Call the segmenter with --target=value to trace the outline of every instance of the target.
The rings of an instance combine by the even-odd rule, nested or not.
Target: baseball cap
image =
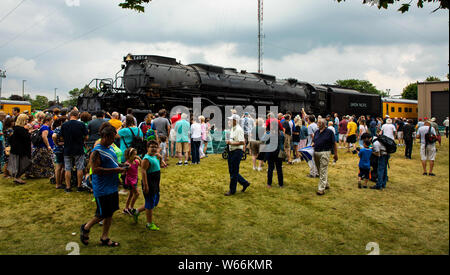
[[[388,118],[391,116],[387,115],[384,117]]]
[[[240,119],[239,115],[235,114],[234,114],[229,117],[228,118],[228,119],[233,120],[239,121]]]
[[[430,121],[435,122],[436,120],[436,118],[434,117],[430,119],[432,120]]]

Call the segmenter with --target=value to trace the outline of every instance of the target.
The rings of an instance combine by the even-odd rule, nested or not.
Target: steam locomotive
[[[193,98],[200,98],[202,106],[217,106],[222,109],[226,106],[264,106],[268,109],[272,106],[278,106],[278,110],[283,113],[289,111],[293,113],[300,113],[302,108],[308,113],[327,115],[332,113],[381,116],[381,97],[377,95],[361,93],[357,91],[330,85],[318,85],[292,79],[278,79],[272,75],[242,71],[235,69],[206,64],[195,64],[183,65],[174,58],[151,55],[134,55],[128,54],[123,61],[122,70],[117,73],[114,79],[94,79],[87,86],[91,87],[95,81],[95,88],[85,89],[78,99],[77,108],[82,111],[95,112],[100,110],[125,112],[127,108],[132,108],[136,115],[156,112],[162,108],[169,110],[176,106],[185,106],[192,109]]]

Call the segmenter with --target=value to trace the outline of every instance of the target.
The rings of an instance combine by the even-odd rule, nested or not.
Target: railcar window
[[[395,107],[391,107],[391,112],[395,112]]]
[[[410,110],[407,108],[405,108],[405,112],[408,112]]]
[[[398,112],[402,112],[402,107],[398,107]]]

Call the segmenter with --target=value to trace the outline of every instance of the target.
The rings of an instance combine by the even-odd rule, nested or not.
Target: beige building
[[[435,81],[431,82],[418,82],[418,117],[421,118],[427,117],[429,118],[436,117],[437,121],[436,121],[440,126],[445,119],[445,118],[449,116],[449,81]]]

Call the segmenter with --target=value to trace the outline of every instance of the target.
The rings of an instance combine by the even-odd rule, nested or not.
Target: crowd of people
[[[212,140],[210,119],[203,116],[193,117],[187,113],[178,112],[171,118],[163,108],[156,114],[148,114],[140,124],[130,108],[125,115],[114,112],[80,113],[75,107],[71,110],[63,108],[45,112],[21,112],[17,106],[10,115],[0,111],[0,156],[4,178],[11,178],[15,184],[25,184],[25,179],[48,178],[55,187],[69,193],[75,184],[78,192],[92,191],[97,205],[95,217],[81,226],[80,242],[88,245],[90,228],[97,223],[104,223],[101,245],[116,246],[120,244],[109,239],[108,234],[114,212],[119,209],[119,186],[123,185],[128,195],[123,213],[132,216],[137,223],[140,213],[146,212],[146,227],[150,230],[160,230],[153,220],[153,210],[159,202],[160,169],[168,166],[170,157],[178,160],[175,166],[199,165],[202,158],[208,157],[208,145]],[[263,163],[267,163],[267,187],[272,188],[273,173],[276,169],[279,188],[284,188],[283,164],[296,165],[301,162],[307,162],[310,168],[307,177],[318,178],[317,195],[323,195],[330,187],[328,179],[328,166],[332,157],[335,164],[338,160],[338,148],[359,157],[358,188],[368,188],[369,179],[376,182],[370,189],[384,190],[388,179],[388,166],[390,155],[396,151],[397,146],[405,146],[405,158],[412,159],[413,143],[418,139],[424,175],[435,176],[433,169],[436,152],[436,142],[442,142],[436,118],[419,118],[417,125],[410,119],[384,117],[357,116],[335,114],[324,117],[303,112],[295,115],[289,112],[282,114],[268,113],[266,117],[257,117],[247,112],[240,116],[236,110],[231,110],[226,138],[230,181],[227,196],[233,196],[237,191],[237,183],[241,184],[243,193],[251,185],[239,172],[241,159],[248,149],[252,159],[253,171],[261,172]],[[142,189],[146,204],[136,209],[135,204],[139,196],[138,185],[139,166],[141,170]],[[448,117],[444,123],[448,139]]]

